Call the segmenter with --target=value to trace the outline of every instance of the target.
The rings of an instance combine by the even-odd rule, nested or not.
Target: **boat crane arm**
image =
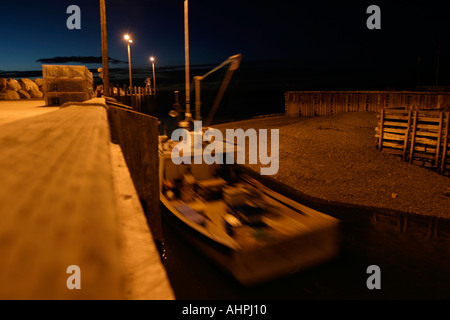
[[[205,74],[202,76],[200,76],[198,77],[202,80],[208,76],[222,68],[228,64],[231,64],[230,69],[231,70],[236,70],[239,66],[242,59],[242,55],[240,54],[229,57],[228,59],[218,66]]]
[[[230,66],[214,102],[209,115],[204,125],[207,126],[210,124],[216,112],[225,92],[234,73],[239,67],[242,59],[241,53],[236,55],[232,56],[215,68],[208,72],[202,76],[198,76],[194,77],[195,88],[196,96],[196,119],[200,121],[200,112],[201,102],[200,98],[201,90],[201,81],[213,73],[230,64]]]

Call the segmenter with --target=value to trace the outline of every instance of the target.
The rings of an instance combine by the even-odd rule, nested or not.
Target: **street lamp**
[[[132,77],[131,60],[131,51],[130,46],[133,41],[128,34],[124,36],[124,38],[127,42],[128,48],[128,52],[129,70],[130,88],[132,87]]]
[[[152,62],[153,74],[153,83],[154,89],[153,89],[155,96],[156,94],[156,84],[155,67],[155,59],[154,57],[150,57],[150,61]]]

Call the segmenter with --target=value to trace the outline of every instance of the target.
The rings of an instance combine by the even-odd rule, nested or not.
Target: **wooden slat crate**
[[[376,128],[377,147],[381,151],[401,156],[406,161],[427,167],[434,168],[442,174],[447,174],[450,167],[450,147],[449,134],[450,112],[434,111],[400,110],[396,109],[383,109],[380,114],[378,126]]]
[[[379,149],[391,154],[400,155],[405,159],[407,150],[411,124],[411,111],[391,109],[382,109],[377,135],[378,139],[378,147]]]

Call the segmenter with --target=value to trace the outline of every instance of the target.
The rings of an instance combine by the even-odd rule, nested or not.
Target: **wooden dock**
[[[158,253],[140,201],[141,197],[135,188],[120,145],[111,144],[111,134],[106,105],[102,106],[101,100],[92,105],[73,105],[42,114],[30,116],[23,115],[0,126],[0,182],[0,295],[0,299],[54,299],[58,300],[75,299],[155,299],[162,300],[175,298]],[[69,289],[67,283],[71,273],[67,273],[68,266],[79,266],[81,289]]]

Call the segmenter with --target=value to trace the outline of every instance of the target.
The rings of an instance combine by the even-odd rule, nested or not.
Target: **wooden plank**
[[[430,130],[436,131],[437,134],[439,127],[438,125],[431,125],[427,124],[419,123],[417,125],[417,129]]]
[[[409,133],[411,129],[411,119],[412,113],[410,109],[408,112],[408,126],[406,127],[406,131],[404,136],[403,145],[403,153],[402,158],[404,162],[406,159],[406,154],[408,149]]]
[[[299,94],[289,93],[287,93],[288,97],[286,99],[286,115],[290,117],[299,117],[300,115],[300,108],[298,100],[300,98]]]
[[[433,161],[435,160],[435,156],[431,154],[427,154],[416,152],[414,156],[414,159],[422,159],[433,160]]]
[[[0,299],[123,299],[122,287],[124,274],[120,258],[120,240],[118,231],[116,202],[113,188],[109,146],[110,136],[106,110],[102,107],[73,106],[49,113],[3,125],[0,131],[0,182],[0,220]],[[81,290],[69,290],[66,284],[69,276],[66,272],[70,265],[78,265],[81,270]]]
[[[353,93],[353,110],[351,110],[355,112],[359,111],[359,105],[360,95],[359,93],[355,93],[354,95]]]
[[[436,140],[426,138],[418,137],[420,136],[416,134],[416,138],[415,140],[416,144],[420,144],[430,146],[436,147],[438,145],[438,141]]]
[[[449,130],[450,116],[450,112],[446,112],[446,117],[445,124],[446,122],[444,133],[444,139],[442,156],[441,163],[441,174],[443,174],[445,170],[444,166],[447,160],[448,160],[447,155],[447,150],[449,142]]]
[[[411,102],[412,98],[410,94],[406,94],[405,104],[405,108],[406,110],[410,110]]]
[[[438,125],[440,121],[440,113],[436,114],[436,117],[432,117],[421,114],[419,114],[420,123],[421,122],[429,122],[427,123]]]
[[[286,115],[289,117],[298,117],[299,115],[299,105],[295,103],[291,102],[288,102],[286,105]]]
[[[436,144],[437,144],[434,167],[438,167],[439,158],[439,154],[441,142],[443,125],[443,120],[444,112],[441,112],[439,124],[437,141]]]
[[[306,95],[302,95],[300,99],[299,110],[300,116],[304,117],[306,116],[306,112],[305,105],[307,100],[307,96]]]
[[[312,97],[312,105],[314,105],[314,110],[316,110],[318,116],[319,115],[325,115],[325,112],[321,110],[326,110],[327,104],[327,98],[329,98],[329,95],[315,94]]]
[[[384,124],[384,126],[389,127],[387,126],[394,127],[402,127],[407,128],[408,125],[407,122],[397,122],[389,121],[385,121]]]
[[[384,132],[389,133],[395,133],[405,135],[408,130],[408,127],[404,128],[398,128],[384,127]]]
[[[124,85],[124,97],[122,103],[126,105],[130,106],[130,103],[128,99],[129,99],[129,93],[127,85]]]
[[[413,111],[409,110],[408,115],[408,124],[407,129],[405,133],[404,138],[403,153],[402,158],[405,162],[407,155],[407,148],[410,134],[411,122],[412,116],[412,112]]]
[[[303,109],[304,111],[305,116],[310,117],[316,116],[315,115],[315,110],[314,99],[314,95],[312,94],[308,94],[310,95],[307,95],[305,100],[304,101]]]
[[[418,130],[416,133],[417,136],[428,137],[432,137],[437,138],[438,134],[438,132],[433,132],[426,130],[428,131],[422,130]]]
[[[429,146],[425,145],[416,145],[415,147],[415,151],[421,152],[423,153],[427,153],[431,155],[435,154],[436,150],[436,147]]]
[[[384,132],[383,135],[383,140],[396,140],[404,142],[405,138],[405,134],[402,135],[398,134],[393,134]]]
[[[309,112],[310,116],[314,117],[315,116],[317,115],[317,111],[316,106],[317,108],[316,102],[315,104],[317,98],[316,96],[318,95],[314,94],[310,97]]]
[[[351,112],[352,108],[352,94],[350,93],[346,93],[346,104],[345,108],[346,112]]]
[[[366,94],[364,93],[360,93],[359,96],[358,107],[357,111],[366,111]]]
[[[408,113],[402,114],[403,115],[395,114],[390,114],[386,113],[385,118],[387,120],[399,120],[408,121]]]
[[[385,113],[384,109],[382,109],[380,117],[380,128],[379,133],[380,137],[379,140],[378,148],[381,152],[382,148],[383,137],[384,119],[384,113]]]
[[[414,148],[416,135],[417,127],[418,115],[418,111],[414,111],[413,125],[412,132],[410,147],[410,161],[408,162],[412,163],[413,158],[414,154]]]
[[[387,147],[396,149],[403,150],[403,144],[397,143],[390,141],[383,141],[382,146],[383,147]]]
[[[342,113],[346,112],[347,106],[347,95],[345,94],[339,94],[339,100],[338,104],[339,108],[339,112]]]

